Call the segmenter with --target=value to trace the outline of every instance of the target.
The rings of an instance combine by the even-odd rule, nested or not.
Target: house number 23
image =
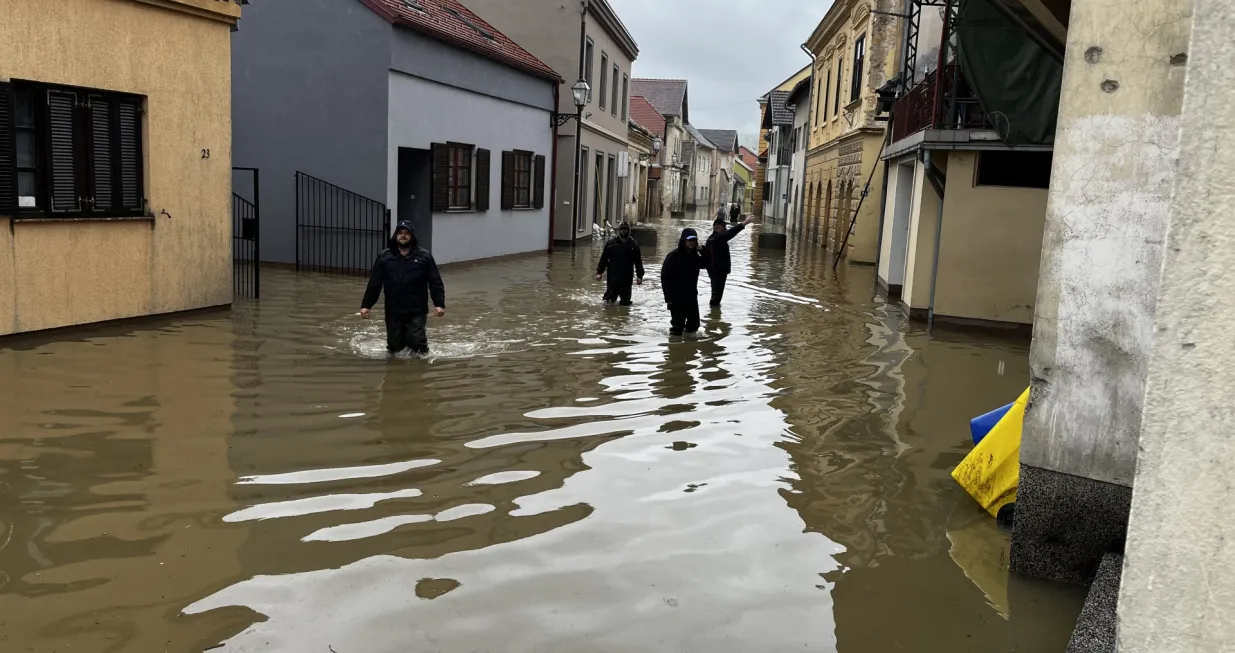
[[[201,158],[204,159],[209,159],[211,155],[211,153],[209,149],[202,149],[201,152]]]

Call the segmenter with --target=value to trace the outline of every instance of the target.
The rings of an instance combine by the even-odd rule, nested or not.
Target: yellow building
[[[756,152],[758,156],[758,162],[755,173],[753,201],[753,210],[755,217],[762,217],[763,196],[767,180],[767,169],[766,171],[769,130],[761,128],[759,136],[759,142]],[[788,92],[793,90],[799,82],[810,77],[812,66],[808,65],[769,91],[781,91]],[[761,120],[767,108],[767,93],[759,101],[759,108]]]
[[[0,43],[8,44],[0,61],[0,335],[230,304],[232,293],[230,204],[231,160],[230,34],[241,13],[233,0],[0,0]]]
[[[897,18],[886,13],[872,13],[871,0],[836,0],[806,43],[815,58],[805,188],[805,211],[798,232],[804,237],[835,252],[843,245],[852,227],[843,255],[853,262],[870,264],[876,261],[879,233],[879,194],[882,184],[883,165],[878,156],[885,135],[884,124],[876,121],[876,90],[896,73],[900,36]],[[895,13],[901,3],[875,0],[878,11]],[[869,180],[871,190],[859,209],[860,198]]]

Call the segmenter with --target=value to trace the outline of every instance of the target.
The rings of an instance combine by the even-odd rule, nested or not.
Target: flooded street
[[[828,255],[790,240],[789,252],[754,251],[749,230],[732,243],[734,267],[721,313],[706,311],[707,276],[700,281],[705,332],[698,341],[669,342],[658,266],[685,223],[660,225],[660,248],[643,248],[649,283],[635,289],[633,308],[605,307],[594,275],[599,246],[444,268],[448,314],[429,321],[431,360],[386,360],[383,322],[357,319],[363,280],[263,270],[263,300],[223,312],[0,341],[0,651],[288,651],[300,653],[495,652],[1063,651],[1085,590],[1006,575],[1008,537],[948,476],[971,446],[968,419],[1016,399],[1028,380],[1027,339],[923,329],[873,296],[873,269],[845,266],[834,276]]]

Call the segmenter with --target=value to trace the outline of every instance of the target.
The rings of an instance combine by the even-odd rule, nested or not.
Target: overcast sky
[[[831,0],[608,0],[639,45],[640,54],[634,65],[634,77],[680,78],[689,80],[690,123],[702,129],[737,129],[742,136],[742,144],[754,148],[749,135],[757,136],[759,119],[757,99],[810,62],[799,46],[806,41],[831,4]]]

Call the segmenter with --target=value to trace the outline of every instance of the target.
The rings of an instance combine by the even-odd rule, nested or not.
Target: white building
[[[767,94],[764,109],[762,128],[768,130],[768,157],[763,197],[763,216],[765,224],[786,226],[790,206],[792,183],[790,177],[793,154],[792,143],[792,134],[795,117],[794,113],[786,107],[790,92],[775,90]]]
[[[794,113],[793,125],[789,140],[791,152],[789,166],[789,201],[786,216],[789,230],[797,232],[801,227],[805,205],[805,189],[806,157],[808,149],[809,128],[811,105],[810,78],[798,82],[786,100],[787,108]]]

